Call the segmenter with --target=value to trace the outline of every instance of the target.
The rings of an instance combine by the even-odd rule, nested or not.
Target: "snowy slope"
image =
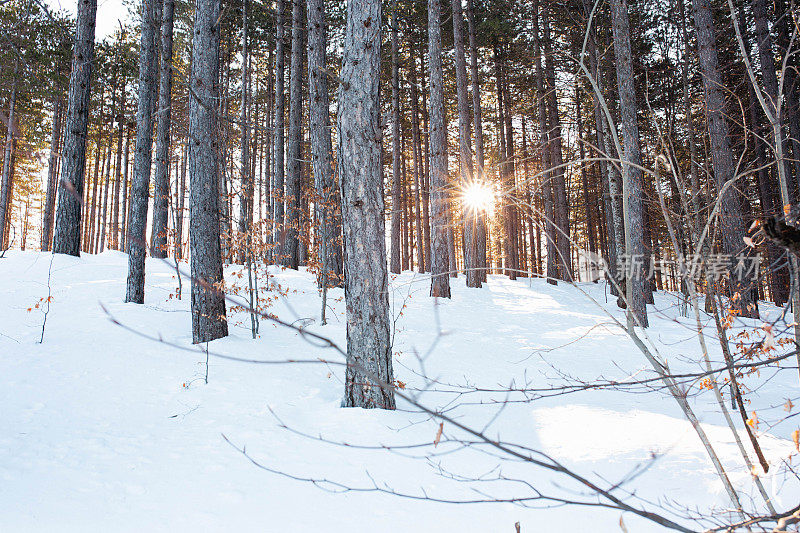
[[[147,259],[146,305],[123,304],[127,257],[116,252],[78,258],[58,256],[52,261],[52,302],[42,345],[39,341],[43,315],[34,305],[46,296],[50,254],[11,252],[0,263],[0,531],[354,531],[451,531],[512,532],[517,521],[523,531],[619,531],[620,512],[592,507],[523,508],[509,503],[459,505],[425,502],[372,492],[335,492],[257,468],[222,438],[223,434],[262,465],[298,477],[325,479],[354,487],[388,486],[397,491],[446,499],[480,499],[480,490],[501,498],[530,495],[519,483],[456,481],[441,472],[471,477],[504,475],[524,479],[553,494],[574,495],[581,489],[531,466],[500,460],[477,449],[461,449],[446,440],[465,436],[446,424],[433,462],[425,461],[425,449],[365,450],[327,444],[283,428],[278,418],[297,432],[358,445],[431,443],[440,424],[400,402],[395,412],[340,409],[343,368],[323,365],[253,365],[211,357],[205,385],[205,353],[185,351],[143,338],[112,324],[100,304],[124,325],[191,348],[188,286],[181,301],[169,297],[176,285],[174,271],[160,261]],[[580,285],[602,308],[574,287],[492,276],[483,290],[467,289],[462,278],[453,281],[453,300],[435,303],[427,297],[428,279],[408,272],[391,281],[391,301],[396,318],[395,377],[411,389],[424,385],[417,355],[424,357],[424,374],[437,379],[434,389],[419,396],[424,404],[479,429],[490,423],[488,435],[542,450],[586,476],[617,481],[641,464],[649,467],[626,487],[645,500],[702,509],[726,505],[725,495],[697,439],[671,399],[658,391],[645,394],[600,390],[509,404],[493,421],[504,392],[457,393],[459,384],[498,389],[512,384],[559,385],[564,373],[580,379],[622,378],[647,367],[643,357],[602,311],[623,317],[599,285]],[[231,337],[210,343],[210,351],[251,359],[273,360],[341,357],[302,340],[296,332],[263,323],[259,340],[251,339],[246,315],[231,316]],[[329,325],[318,326],[320,300],[312,274],[272,271],[289,294],[271,309],[284,320],[308,322],[308,328],[345,344],[343,291],[330,291]],[[674,296],[657,295],[648,333],[675,369],[699,370],[697,340],[690,319],[677,319]],[[758,499],[709,392],[691,399],[736,484]],[[786,371],[760,389],[751,407],[776,418],[785,399],[798,393],[797,377]],[[794,450],[789,434],[797,427],[790,421],[760,435],[769,459],[776,466]],[[800,496],[798,484],[776,474],[764,479],[779,509],[794,505]],[[629,531],[655,531],[654,526],[628,514],[623,517]]]

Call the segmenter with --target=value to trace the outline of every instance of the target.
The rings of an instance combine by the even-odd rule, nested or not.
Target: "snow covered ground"
[[[356,488],[389,487],[395,491],[441,499],[530,496],[530,491],[521,483],[488,481],[499,474],[525,480],[550,494],[582,498],[584,489],[529,465],[501,460],[478,449],[463,449],[448,440],[466,436],[445,423],[441,443],[436,448],[358,449],[323,442],[312,437],[363,446],[433,443],[440,423],[399,403],[397,412],[340,409],[343,368],[311,364],[255,365],[211,357],[205,385],[205,353],[182,350],[144,338],[111,323],[101,305],[124,325],[191,349],[188,286],[181,301],[170,297],[176,287],[175,272],[160,261],[147,259],[146,305],[123,304],[127,257],[116,252],[78,258],[58,256],[52,261],[52,303],[41,345],[42,314],[35,304],[47,296],[51,255],[33,252],[10,252],[0,263],[0,531],[325,531],[513,532],[518,521],[522,532],[581,531],[620,531],[621,512],[594,507],[523,508],[509,503],[458,505],[414,500],[373,492],[336,492],[258,468],[224,439],[223,435],[265,467],[296,477],[328,480]],[[451,384],[500,389],[510,384],[559,385],[561,372],[587,381],[601,376],[619,380],[647,367],[642,355],[599,307],[574,287],[492,276],[483,290],[466,289],[463,278],[453,280],[453,300],[433,303],[425,276],[406,273],[391,280],[391,302],[396,318],[394,375],[411,390],[424,384],[417,355],[424,356],[424,373],[440,383],[420,396],[421,402],[479,430],[488,424],[487,435],[542,450],[584,476],[616,482],[642,464],[648,468],[624,487],[646,501],[707,511],[712,506],[727,507],[724,492],[698,440],[672,400],[661,392],[590,391],[510,404],[498,414],[498,405],[507,395],[491,391],[457,395]],[[246,314],[230,316],[231,337],[210,343],[210,351],[250,359],[275,360],[341,357],[304,341],[296,332],[263,322],[259,339],[252,341]],[[283,319],[300,322],[345,346],[343,291],[330,291],[329,325],[318,325],[320,298],[310,273],[283,271],[276,278],[290,293],[271,309]],[[678,319],[674,296],[660,294],[651,308],[650,336],[674,368],[700,370],[698,343],[690,319]],[[800,487],[777,467],[795,450],[790,436],[797,423],[790,421],[768,430],[763,423],[759,434],[775,473],[763,478],[780,510],[797,504]],[[759,500],[709,391],[691,399],[737,487]],[[787,398],[798,393],[797,375],[787,370],[768,382],[751,399],[760,416],[777,419]],[[584,284],[579,286],[616,317],[623,317],[601,285]],[[625,513],[627,531],[655,531],[656,526]],[[459,481],[446,473],[471,478],[486,476],[487,481]]]

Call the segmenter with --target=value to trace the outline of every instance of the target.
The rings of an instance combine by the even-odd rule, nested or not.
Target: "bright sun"
[[[465,205],[469,208],[476,211],[491,211],[494,204],[494,195],[491,189],[480,183],[473,183],[467,186],[466,186],[462,193],[462,199]]]

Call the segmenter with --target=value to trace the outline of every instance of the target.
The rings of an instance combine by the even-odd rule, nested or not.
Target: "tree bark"
[[[95,24],[97,5],[97,0],[80,0],[78,3],[76,32],[69,88],[66,122],[62,155],[62,168],[57,207],[53,252],[79,256],[81,244],[81,215],[86,157],[86,143],[90,97],[90,84],[94,50]]]
[[[466,12],[467,16],[470,52],[470,65],[472,88],[473,112],[475,136],[475,175],[478,183],[484,186],[484,155],[481,102],[480,82],[478,66],[478,50],[476,42],[473,6],[473,0],[467,0],[467,7]],[[476,227],[476,259],[480,280],[483,282],[487,281],[487,269],[486,254],[487,234],[486,213],[480,213],[478,219]]]
[[[401,270],[400,245],[401,235],[401,187],[400,162],[401,154],[400,125],[399,66],[398,47],[397,0],[393,0],[392,6],[393,12],[391,18],[391,45],[392,105],[392,202],[390,260],[390,272],[399,274]]]
[[[624,148],[623,167],[623,210],[625,237],[625,255],[629,265],[625,283],[629,326],[633,325],[633,316],[641,327],[648,327],[645,291],[649,291],[649,281],[644,277],[645,269],[638,271],[633,266],[645,257],[644,232],[644,217],[642,164],[637,121],[637,105],[633,69],[627,0],[612,0],[612,24],[618,89],[622,122]]]
[[[285,122],[284,118],[285,98],[284,82],[285,78],[284,26],[285,6],[285,0],[276,0],[276,18],[275,101],[275,115],[273,131],[274,141],[274,164],[272,196],[274,204],[273,217],[273,252],[276,257],[272,258],[277,262],[283,252],[283,246],[285,241],[284,218],[284,132]]]
[[[250,61],[248,43],[248,0],[243,0],[242,7],[242,66],[240,112],[239,119],[241,132],[240,177],[241,182],[239,200],[240,213],[239,220],[239,244],[240,248],[238,254],[240,262],[245,263],[252,252],[249,232],[252,224],[253,214],[254,188],[253,175],[250,166],[250,129],[248,113],[248,102],[250,90],[249,77]]]
[[[341,220],[339,210],[339,196],[334,177],[334,166],[330,124],[328,84],[328,76],[324,71],[326,63],[327,27],[323,0],[307,0],[308,24],[308,65],[309,87],[309,120],[313,170],[317,197],[315,204],[316,233],[321,247],[321,257],[323,274],[320,278],[320,283],[326,283],[330,286],[343,286],[341,235]]]
[[[560,231],[556,232],[557,259],[559,270],[559,278],[571,282],[573,275],[571,261],[571,249],[569,223],[569,205],[564,174],[561,128],[558,106],[555,71],[550,28],[549,15],[546,9],[542,11],[545,77],[547,93],[546,98],[549,124],[550,128],[548,138],[550,153],[550,166],[552,170],[552,179],[555,221]]]
[[[452,0],[453,26],[459,128],[459,151],[461,171],[461,190],[476,186],[473,166],[471,146],[468,85],[463,34],[463,16],[461,0]],[[463,230],[464,234],[464,266],[466,273],[466,286],[471,287],[481,288],[480,266],[478,259],[478,230],[479,212],[462,203]]]
[[[741,194],[736,186],[729,186],[723,193],[722,188],[735,177],[735,163],[729,137],[729,129],[726,119],[725,98],[721,90],[722,82],[719,68],[713,17],[708,0],[693,0],[694,18],[699,55],[699,61],[702,72],[712,165],[718,192],[721,196],[720,202],[719,225],[722,238],[722,252],[728,256],[730,276],[730,296],[738,295],[730,299],[731,307],[746,317],[759,318],[757,303],[753,299],[746,280],[736,273],[735,266],[739,260],[743,239],[747,234]]]
[[[538,118],[540,133],[541,164],[542,170],[539,190],[544,201],[545,213],[546,261],[545,275],[548,283],[556,284],[559,277],[557,257],[557,223],[554,216],[554,210],[552,177],[549,144],[549,125],[545,86],[539,30],[539,19],[540,9],[538,0],[534,0],[533,9],[533,17],[534,61],[538,107]]]
[[[291,50],[289,124],[287,151],[285,242],[282,265],[294,269],[299,268],[299,235],[302,223],[301,190],[302,179],[301,156],[301,143],[302,99],[303,23],[304,22],[302,0],[292,0],[292,43]]]
[[[156,49],[158,0],[142,0],[142,8],[141,41],[139,63],[139,80],[136,139],[134,159],[134,172],[131,189],[128,227],[129,235],[128,245],[129,265],[125,302],[144,304],[146,238],[145,236],[147,217],[152,156],[152,144],[155,79],[155,70],[153,66],[156,59]]]
[[[347,4],[347,20],[342,63],[337,126],[339,143],[339,167],[341,181],[345,261],[345,294],[347,313],[347,364],[343,406],[395,409],[394,389],[379,386],[370,379],[365,371],[389,385],[393,384],[392,361],[384,218],[383,185],[381,166],[381,139],[379,89],[381,33],[381,0],[350,0]]]
[[[450,297],[450,290],[448,272],[449,267],[448,238],[447,152],[446,139],[441,41],[441,0],[428,0],[429,73],[430,85],[429,112],[430,138],[430,157],[431,249],[431,285],[430,296],[435,297]]]
[[[193,343],[207,342],[228,335],[224,294],[223,268],[220,237],[220,221],[218,181],[218,147],[216,105],[219,95],[218,74],[220,0],[197,0],[193,36],[189,107],[189,147],[188,162],[190,178],[190,232],[192,291],[191,299]]]
[[[414,201],[416,220],[415,228],[416,230],[416,242],[418,271],[422,273],[426,272],[426,254],[425,239],[422,221],[422,188],[424,169],[421,142],[421,134],[419,120],[419,109],[418,90],[416,68],[416,63],[412,55],[411,60],[414,64],[411,71],[412,138],[412,145],[414,164],[414,182],[415,196]]]
[[[46,195],[43,217],[43,222],[40,247],[42,251],[50,251],[51,247],[55,210],[54,212],[57,187],[57,170],[60,157],[59,150],[63,116],[63,102],[61,97],[57,97],[54,101],[53,117],[50,150],[48,164],[48,171]]]
[[[167,258],[167,247],[170,185],[169,180],[170,157],[171,107],[173,43],[173,29],[175,0],[162,0],[163,4],[161,24],[161,58],[157,116],[156,157],[154,185],[153,214],[151,234],[151,257]]]

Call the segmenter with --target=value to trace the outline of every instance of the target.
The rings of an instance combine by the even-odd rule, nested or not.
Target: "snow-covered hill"
[[[70,258],[31,252],[10,252],[0,263],[0,531],[240,531],[299,532],[406,531],[513,532],[518,521],[522,532],[620,531],[620,512],[596,507],[560,507],[544,502],[528,502],[534,509],[508,503],[461,505],[428,502],[367,491],[337,492],[339,487],[369,488],[377,486],[408,494],[448,500],[529,497],[532,491],[521,482],[491,480],[500,477],[518,478],[552,495],[582,497],[583,488],[532,466],[500,459],[483,447],[461,448],[449,440],[467,437],[445,422],[441,441],[435,448],[359,449],[319,441],[367,446],[433,443],[440,424],[399,401],[397,412],[340,409],[343,368],[318,364],[256,365],[210,357],[206,385],[206,354],[191,344],[188,286],[181,301],[173,297],[176,272],[160,261],[147,259],[146,305],[123,304],[128,256],[115,252]],[[409,392],[426,385],[421,373],[437,380],[418,396],[422,403],[497,438],[539,449],[588,478],[615,483],[640,466],[648,467],[623,488],[636,494],[629,503],[661,502],[666,508],[728,506],[723,490],[694,432],[666,393],[596,390],[527,401],[521,395],[470,388],[502,389],[511,385],[540,387],[564,385],[565,375],[578,380],[649,375],[644,357],[603,311],[622,317],[600,284],[575,287],[492,276],[483,289],[466,289],[463,278],[453,280],[453,300],[435,302],[427,296],[429,283],[425,276],[406,273],[392,279],[390,300],[396,318],[394,371]],[[246,314],[230,315],[231,337],[210,343],[209,351],[243,358],[273,361],[341,357],[302,339],[297,332],[263,322],[259,339],[252,341]],[[320,299],[311,273],[271,270],[288,294],[270,309],[279,316],[345,344],[343,291],[330,290],[329,325],[318,325]],[[690,319],[678,319],[675,296],[659,294],[651,311],[650,336],[675,369],[701,370],[698,342]],[[776,474],[763,478],[778,508],[787,508],[799,501],[800,487],[776,468],[795,448],[790,436],[797,424],[791,420],[759,435]],[[691,399],[737,487],[759,499],[709,391]],[[797,374],[787,370],[752,394],[752,408],[776,418],[787,398],[798,393]],[[196,351],[188,351],[150,340],[112,323],[102,306],[126,327]],[[290,476],[335,482],[316,485],[258,468],[222,436],[262,465]],[[51,270],[52,299],[42,343],[42,298],[48,298],[47,271]],[[628,532],[658,530],[654,525],[625,513]],[[499,412],[499,402],[513,400]],[[237,267],[226,270],[230,281]],[[710,349],[719,349],[710,335]]]

